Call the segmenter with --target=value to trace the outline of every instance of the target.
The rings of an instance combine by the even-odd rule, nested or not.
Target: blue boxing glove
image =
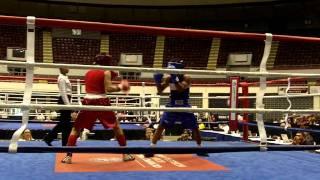
[[[156,73],[158,74],[154,74],[154,80],[157,86],[160,85],[161,85],[162,80],[163,76],[163,74],[162,74]]]

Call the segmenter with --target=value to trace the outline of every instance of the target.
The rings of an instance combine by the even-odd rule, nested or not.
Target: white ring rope
[[[185,74],[208,75],[218,75],[241,76],[251,76],[286,77],[300,77],[319,78],[320,74],[310,73],[311,74],[299,73],[289,73],[267,72],[257,72],[235,71],[223,71],[215,70],[217,71],[204,70],[182,69],[174,69],[152,68],[134,67],[112,66],[105,66],[89,65],[69,64],[47,63],[41,63],[37,62],[33,63],[23,62],[16,62],[10,61],[0,60],[0,64],[7,65],[30,66],[34,67],[34,66],[38,67],[47,68],[57,68],[64,67],[72,69],[95,69],[114,70],[119,71],[142,72],[156,73],[179,74]]]
[[[150,115],[152,114],[148,115],[126,115],[118,114],[115,116],[119,118],[126,117],[141,117],[139,116],[148,117],[155,117],[155,115]],[[39,115],[43,115],[47,117],[47,116],[51,117],[53,115],[50,113],[29,113],[29,116],[34,117],[38,116]],[[12,113],[11,113],[7,113],[7,115],[16,116],[20,116]],[[59,116],[60,114],[61,113],[56,113],[55,115]]]
[[[298,94],[278,95],[270,95],[262,97],[265,99],[270,98],[286,98],[287,96],[291,98],[308,97],[320,96],[320,93],[313,93],[307,94],[301,93],[303,94]],[[56,92],[43,92],[43,94],[39,93],[41,92],[35,93],[33,92],[32,96],[41,96],[39,97],[32,97],[32,99],[36,99],[41,100],[42,98],[46,100],[57,100],[57,99],[52,97],[58,97],[60,95]],[[229,96],[214,96],[206,97],[196,96],[192,96],[188,98],[191,99],[228,99],[231,97]],[[22,95],[25,93],[23,92],[15,92],[11,93],[0,93],[0,98],[4,98],[8,95]],[[145,98],[170,98],[169,96],[151,95],[145,95]],[[107,95],[105,95],[109,98],[120,98],[122,97],[118,97],[124,94],[120,94],[115,93]],[[72,98],[77,98],[78,100],[85,96],[85,94],[77,94],[72,94]],[[138,99],[143,97],[140,95],[126,95],[125,98],[136,98]],[[255,99],[258,97],[256,96],[248,96],[244,97],[240,96],[237,98],[242,99],[247,98],[251,99]],[[17,97],[19,96],[15,97],[10,97],[8,98],[17,99],[23,99],[23,97]],[[51,97],[47,97],[50,96],[52,96]]]
[[[0,108],[13,108],[36,109],[41,109],[64,110],[79,110],[102,111],[156,111],[179,112],[237,112],[260,113],[313,113],[318,114],[320,113],[320,109],[289,109],[291,110],[283,109],[263,109],[259,108],[255,109],[251,108],[166,108],[144,107],[126,107],[104,106],[99,106],[77,105],[61,105],[55,104],[57,105],[47,104],[28,104],[30,105],[22,104],[0,104]]]
[[[148,117],[154,117],[156,116],[151,114],[141,115],[130,115],[122,114],[118,114],[115,116],[119,118],[124,117],[141,117],[139,116]],[[39,116],[37,115],[42,115],[52,117],[53,114],[51,113],[29,113],[29,116],[34,117]],[[23,115],[18,115],[11,112],[7,112],[9,113],[6,113],[6,115],[11,116],[21,116]],[[59,113],[54,114],[58,116],[61,114]]]
[[[56,101],[59,99],[55,98],[46,96],[44,97],[32,97],[31,100],[34,101],[46,101],[51,100]],[[17,97],[9,97],[8,101],[14,101],[23,100],[23,97],[15,96]],[[13,94],[9,93],[9,95],[23,95],[21,94]]]
[[[265,99],[274,98],[284,98],[288,97],[291,98],[308,97],[320,96],[320,93],[313,93],[311,94],[288,94],[288,96],[284,95],[278,95],[266,96],[262,97]],[[218,96],[204,97],[200,97],[192,96],[188,98],[191,99],[228,99],[231,97],[229,96]],[[244,97],[242,96],[237,97],[240,99],[255,99],[258,97],[256,96],[248,96]],[[171,98],[168,96],[146,96],[146,98]],[[109,96],[112,97],[119,97],[115,95],[116,96]],[[138,97],[140,96],[136,96],[134,97]]]
[[[292,98],[309,97],[320,96],[320,93],[315,93],[305,94],[301,93],[303,94],[298,94],[278,95],[274,95],[266,96],[262,97],[265,99],[274,98],[288,98],[286,97]],[[54,94],[52,93],[48,94],[43,94],[45,95],[37,94],[32,94],[35,96],[45,96],[43,97],[32,97],[32,100],[52,100],[57,101],[57,99],[52,97],[58,97],[60,95],[57,93]],[[188,98],[191,99],[228,99],[231,97],[227,96],[216,96],[206,97],[196,96],[192,96]],[[125,101],[138,100],[142,98],[142,96],[138,95],[126,95],[125,98],[136,98],[134,99],[125,99]],[[146,95],[145,98],[171,98],[168,96],[150,95]],[[106,97],[111,98],[123,98],[119,96],[124,94],[121,94],[117,95],[113,94],[114,95],[106,95]],[[237,98],[241,99],[245,99],[246,98],[251,99],[255,99],[258,97],[256,96],[250,96],[244,97],[240,96]],[[72,98],[77,98],[77,99],[85,96],[85,94],[81,94],[79,95],[72,95]],[[12,95],[23,95],[23,93],[5,93],[5,94]],[[17,99],[23,99],[23,97],[10,97],[8,98]],[[5,97],[5,96],[3,93],[3,97]],[[1,98],[2,98],[1,94],[0,97]],[[47,97],[49,96],[53,96],[51,97]],[[112,99],[110,100],[114,100],[116,99]],[[8,100],[11,101],[13,100]]]

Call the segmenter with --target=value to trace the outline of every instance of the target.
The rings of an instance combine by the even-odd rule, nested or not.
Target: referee
[[[58,133],[61,132],[62,134],[62,146],[66,146],[67,142],[68,142],[68,138],[72,128],[71,117],[71,110],[60,110],[60,116],[59,121],[53,129],[45,136],[43,140],[48,146],[52,146],[52,141],[56,138]],[[57,81],[60,95],[58,102],[58,104],[60,104],[69,105],[71,100],[72,90],[71,84],[67,76],[68,71],[70,70],[67,68],[59,68],[60,72],[59,76]]]

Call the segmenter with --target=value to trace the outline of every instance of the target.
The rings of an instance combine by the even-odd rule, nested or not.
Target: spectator
[[[181,135],[177,140],[180,141],[191,141],[192,139],[192,133],[189,131],[191,130],[185,129],[183,133]]]
[[[302,145],[303,144],[305,140],[302,134],[303,133],[297,132],[299,133],[296,133],[295,137],[293,139],[293,143],[291,144],[296,145]]]
[[[23,133],[22,133],[20,138],[19,141],[32,141],[35,139],[33,139],[31,131],[29,129],[25,129]]]
[[[296,135],[293,140],[293,143],[291,144],[298,145],[314,145],[315,142],[313,138],[310,134],[309,132],[300,132],[296,133]]]
[[[146,140],[152,140],[153,135],[154,131],[154,129],[152,128],[146,128],[146,132],[145,137],[146,135]]]
[[[304,132],[303,135],[305,140],[304,145],[314,145],[315,142],[313,138],[309,132]]]

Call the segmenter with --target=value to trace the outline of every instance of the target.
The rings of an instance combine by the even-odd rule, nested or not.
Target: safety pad
[[[72,164],[65,164],[61,163],[61,161],[65,155],[64,153],[60,153],[56,155],[55,172],[59,173],[80,172],[119,172],[142,171],[225,171],[229,170],[225,167],[214,163],[198,156],[190,154],[176,155],[158,154],[151,158],[145,158],[142,154],[135,155],[136,159],[134,161],[124,162],[122,160],[122,154],[91,154],[93,153],[85,154],[73,154]]]

